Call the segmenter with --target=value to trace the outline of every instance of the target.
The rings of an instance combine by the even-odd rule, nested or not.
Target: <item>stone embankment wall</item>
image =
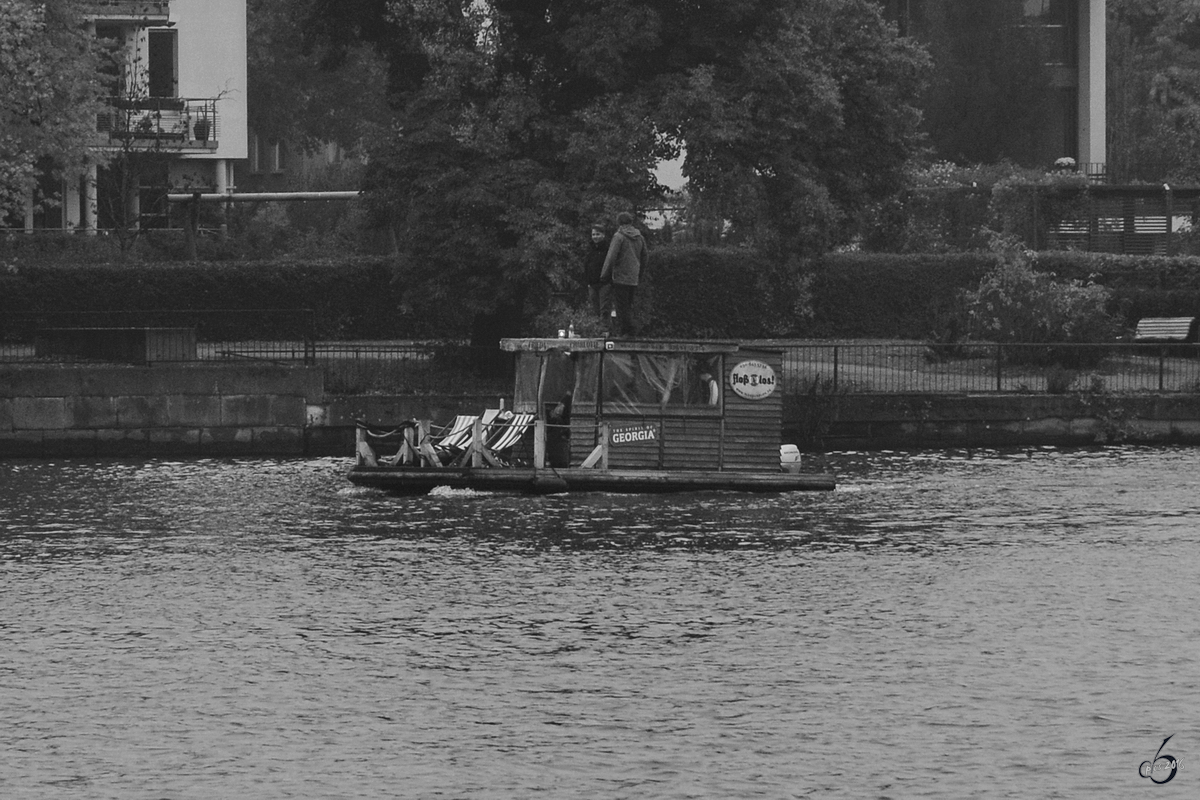
[[[1120,442],[1150,444],[1200,444],[1200,395],[1182,394],[1134,395],[1077,393],[1066,395],[990,395],[968,396],[924,395],[845,395],[831,400],[816,426],[821,449],[937,448],[946,447],[993,447],[1043,445],[1088,445]],[[785,437],[803,438],[801,431],[785,422]]]
[[[195,364],[150,367],[46,364],[0,366],[0,457],[97,456],[352,455],[355,419],[384,426],[417,417],[448,421],[456,414],[497,407],[501,399],[492,395],[431,397],[397,396],[326,397],[320,368]],[[816,442],[819,449],[856,449],[1086,445],[1111,442],[1200,444],[1200,395],[1167,394],[1134,396],[1087,393],[1066,395],[845,395],[818,400],[823,406],[804,420],[785,419],[783,442]]]
[[[310,402],[323,399],[323,379],[320,370],[259,365],[95,366],[89,365],[38,364],[0,366],[0,456],[218,455],[298,455],[304,453]]]

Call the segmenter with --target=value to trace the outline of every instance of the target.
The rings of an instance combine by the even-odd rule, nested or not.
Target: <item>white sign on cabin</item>
[[[616,427],[612,429],[610,436],[610,444],[614,446],[619,445],[655,441],[659,441],[658,425],[647,424],[643,425]]]
[[[751,400],[761,400],[767,398],[776,390],[776,376],[773,368],[769,365],[757,360],[747,360],[739,363],[733,368],[730,374],[730,383],[733,390],[740,397]]]

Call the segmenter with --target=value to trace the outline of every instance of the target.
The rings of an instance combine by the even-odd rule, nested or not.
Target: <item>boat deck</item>
[[[605,470],[574,468],[440,468],[355,466],[349,474],[349,480],[357,485],[407,493],[425,493],[438,486],[494,491],[511,491],[540,494],[579,491],[646,493],[661,493],[722,490],[760,492],[826,491],[835,489],[834,475],[817,473],[708,471]]]

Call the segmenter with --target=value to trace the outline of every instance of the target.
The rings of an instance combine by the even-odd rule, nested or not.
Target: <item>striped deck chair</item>
[[[459,450],[470,439],[475,421],[478,417],[474,415],[458,415],[453,422],[446,433],[438,440],[432,443],[435,448],[447,450]]]
[[[477,416],[473,415],[458,415],[450,425],[442,429],[443,433],[436,438],[429,433],[427,422],[422,424],[422,432],[416,445],[416,449],[426,466],[440,466],[457,454],[470,436]]]
[[[451,466],[462,466],[467,464],[475,447],[475,418],[472,416],[465,432],[457,437],[455,442],[449,447],[444,444],[445,440],[434,449],[448,457]],[[499,409],[487,409],[479,418],[481,430],[480,450],[484,450],[488,441],[492,437],[494,425],[501,415],[509,412],[503,412]]]
[[[534,421],[535,415],[526,413],[511,415],[507,420],[496,425],[492,437],[487,443],[483,452],[484,459],[493,466],[507,466],[499,454],[509,451],[520,441]]]

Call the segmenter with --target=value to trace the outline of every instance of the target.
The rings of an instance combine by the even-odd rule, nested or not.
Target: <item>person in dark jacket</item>
[[[601,281],[610,280],[612,285],[615,321],[613,334],[627,336],[634,334],[631,316],[634,295],[642,273],[648,264],[648,247],[640,232],[633,224],[633,215],[623,211],[617,218],[618,230],[613,236],[602,268]]]
[[[602,282],[601,276],[605,259],[608,249],[608,237],[603,224],[598,223],[592,226],[590,236],[591,243],[585,260],[584,277],[588,290],[588,302],[596,314],[603,330],[607,331],[610,325],[611,299],[611,288],[608,282]]]

